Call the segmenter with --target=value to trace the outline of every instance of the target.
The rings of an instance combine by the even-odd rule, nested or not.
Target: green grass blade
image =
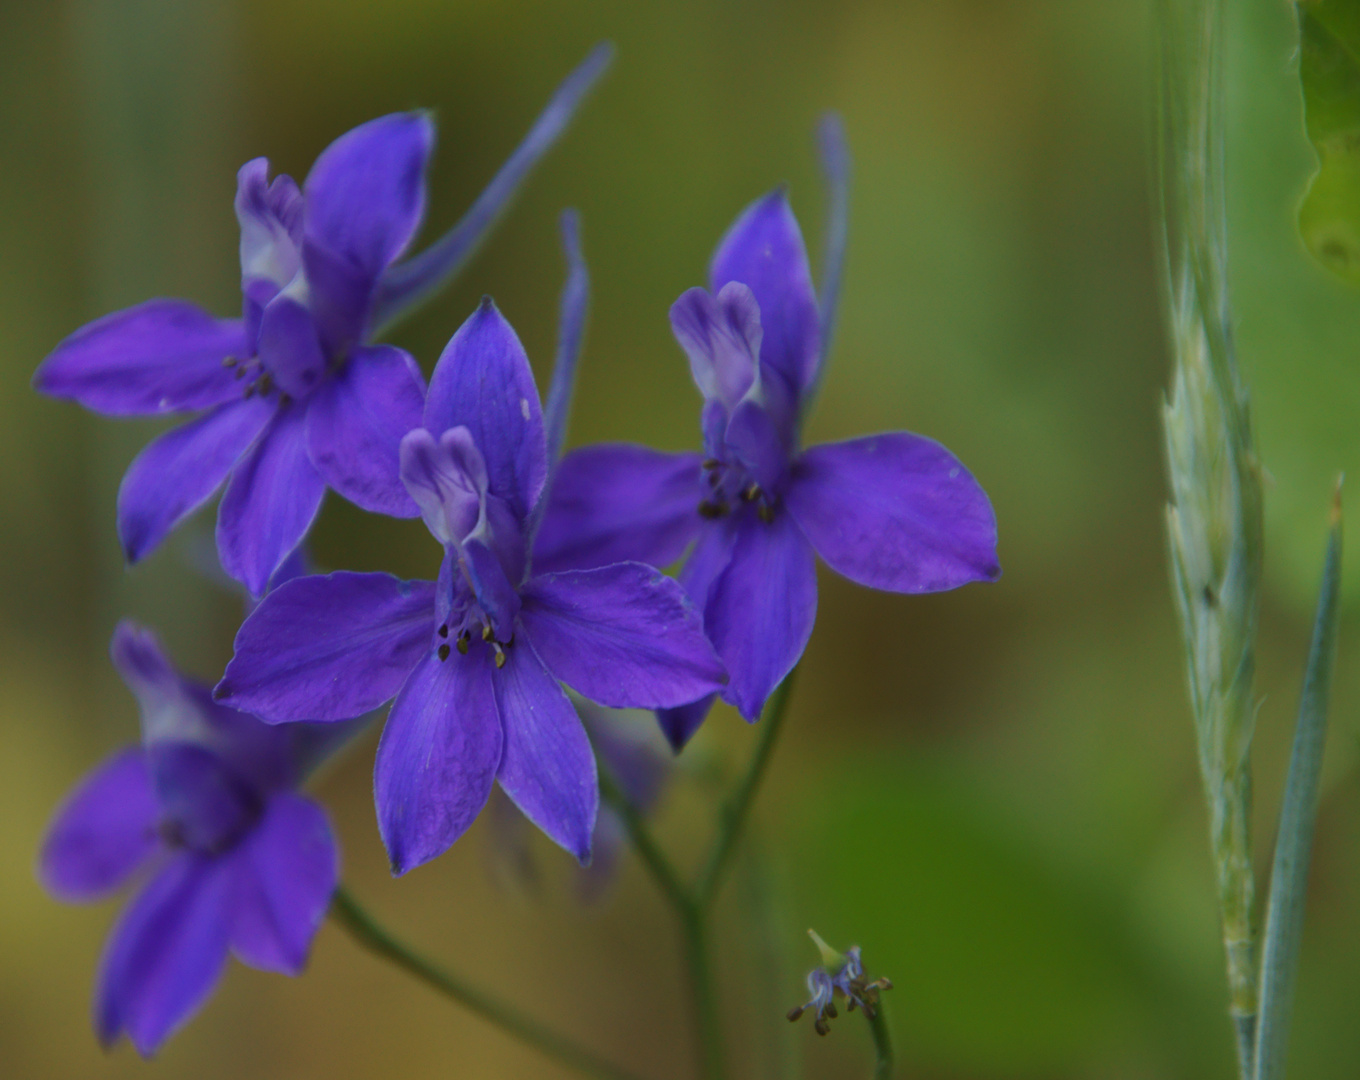
[[[1280,1080],[1284,1075],[1288,1030],[1297,965],[1326,731],[1327,706],[1336,650],[1341,569],[1342,532],[1339,486],[1334,506],[1320,594],[1276,844],[1264,941],[1256,1055],[1256,1080]]]

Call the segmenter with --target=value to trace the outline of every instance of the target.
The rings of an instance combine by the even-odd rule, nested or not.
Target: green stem
[[[707,912],[692,905],[682,920],[685,943],[685,955],[690,981],[694,1012],[700,1038],[702,1076],[707,1080],[722,1080],[724,1073],[723,1035],[718,1013],[718,1006],[709,960],[707,941]]]
[[[393,937],[360,906],[341,885],[333,896],[330,913],[360,945],[396,965],[454,1001],[499,1027],[507,1033],[567,1067],[599,1080],[639,1080],[635,1075],[613,1065],[572,1041],[548,1029],[509,1006],[468,985],[430,962]]]
[[[599,770],[599,784],[602,798],[622,819],[637,853],[663,893],[683,919],[695,906],[693,898],[666,856],[651,834],[642,817],[601,762]]]
[[[756,747],[745,773],[731,795],[720,808],[718,831],[708,859],[698,877],[694,893],[697,906],[706,910],[714,899],[735,848],[751,804],[767,766],[784,719],[797,671],[796,666],[776,689],[768,701],[758,727],[759,735]]]
[[[871,1015],[866,1013],[875,1047],[876,1057],[873,1075],[874,1080],[891,1080],[894,1069],[894,1058],[890,1032],[882,1003],[880,1002]]]

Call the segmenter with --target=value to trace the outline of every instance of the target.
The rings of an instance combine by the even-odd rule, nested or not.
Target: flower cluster
[[[472,825],[497,785],[525,817],[584,865],[620,841],[619,822],[601,814],[596,752],[640,812],[657,797],[664,769],[620,737],[602,708],[652,710],[678,752],[720,695],[751,721],[806,647],[816,610],[814,553],[857,583],[913,594],[997,577],[995,521],[985,493],[951,453],[925,437],[897,432],[804,450],[800,428],[822,374],[838,279],[816,296],[799,227],[781,189],[753,203],[718,246],[707,289],[690,289],[671,307],[671,325],[702,395],[703,454],[664,454],[639,446],[591,446],[560,458],[589,290],[573,214],[564,218],[569,269],[556,370],[544,403],[517,334],[488,297],[456,331],[426,382],[414,358],[373,336],[449,276],[557,133],[609,57],[599,50],[576,72],[464,222],[420,255],[400,262],[421,221],[434,127],[422,113],[380,117],[342,136],[321,154],[301,187],[257,158],[238,173],[243,317],[220,320],[184,301],[154,300],[96,321],[60,343],[34,376],[38,389],[110,415],[194,413],[194,419],[154,440],[131,465],[118,496],[119,531],[129,562],[138,561],[221,486],[216,542],[222,566],[253,598],[224,674],[212,690],[177,674],[147,632],[120,626],[113,661],[143,705],[143,744],[96,769],[57,816],[41,860],[42,879],[61,898],[96,899],[149,865],[151,877],[114,932],[99,981],[96,1027],[106,1043],[125,1031],[148,1054],[207,997],[229,950],[251,965],[297,974],[337,883],[337,854],[322,811],[296,788],[372,711],[391,701],[373,769],[376,818],[396,876],[441,855]],[[329,488],[371,513],[422,518],[441,553],[426,581],[381,573],[302,573],[301,545]],[[838,971],[809,981],[821,1031],[837,992],[869,1011],[883,982],[865,983],[855,949]],[[678,579],[658,570],[684,557]]]
[[[852,946],[843,955],[832,948],[813,930],[808,930],[809,936],[813,939],[822,955],[822,963],[809,972],[806,982],[810,997],[807,1003],[792,1008],[786,1015],[794,1023],[808,1010],[815,1012],[814,1028],[818,1035],[825,1036],[830,1032],[829,1021],[838,1018],[836,997],[845,998],[849,1012],[859,1008],[872,1020],[877,1014],[880,992],[892,988],[892,982],[884,976],[870,981],[865,976],[859,946]]]

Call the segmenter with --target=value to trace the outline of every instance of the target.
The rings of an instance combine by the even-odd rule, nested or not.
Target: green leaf
[[[1341,507],[1338,487],[1318,605],[1277,838],[1262,959],[1261,987],[1256,1049],[1256,1080],[1280,1080],[1284,1076],[1288,1028],[1295,980],[1325,738],[1331,675],[1335,660],[1341,572]]]
[[[1306,246],[1318,261],[1346,281],[1360,286],[1360,0],[1300,0],[1297,6],[1300,47],[1300,74],[1304,99],[1306,131],[1318,157],[1319,165],[1299,212],[1299,227]]]

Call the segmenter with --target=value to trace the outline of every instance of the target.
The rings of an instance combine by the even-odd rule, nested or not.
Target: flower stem
[[[745,773],[732,793],[720,809],[718,831],[708,858],[697,880],[694,894],[697,905],[706,911],[714,899],[735,848],[751,804],[767,766],[783,723],[797,670],[796,666],[776,689],[768,701],[760,723],[758,742]]]
[[[876,1056],[873,1076],[873,1080],[891,1080],[894,1070],[894,1056],[890,1033],[883,1005],[881,1001],[874,1009],[872,1013],[866,1013],[874,1043]]]
[[[635,1075],[613,1065],[572,1041],[548,1029],[509,1006],[468,985],[419,955],[395,938],[358,904],[344,887],[340,885],[333,896],[330,914],[362,946],[396,965],[454,1001],[494,1024],[510,1035],[563,1065],[584,1075],[602,1080],[639,1080]]]

